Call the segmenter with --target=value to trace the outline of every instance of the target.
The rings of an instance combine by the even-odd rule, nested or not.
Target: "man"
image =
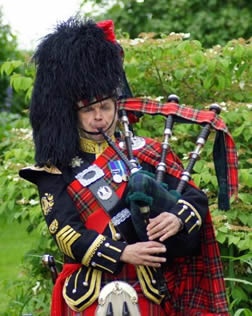
[[[122,59],[122,50],[115,40],[112,21],[107,21],[97,24],[91,21],[82,22],[77,19],[71,19],[66,22],[59,24],[54,32],[46,36],[38,47],[34,56],[37,67],[37,71],[30,111],[30,116],[34,139],[36,167],[26,168],[20,171],[20,175],[38,186],[42,210],[50,232],[64,256],[64,268],[58,279],[54,288],[51,315],[95,315],[100,289],[114,280],[126,281],[138,294],[138,305],[142,315],[203,315],[210,314],[227,315],[227,307],[220,259],[208,210],[207,199],[204,193],[190,184],[176,203],[161,205],[157,199],[153,198],[153,209],[149,223],[146,228],[146,240],[140,241],[132,213],[133,203],[128,182],[131,177],[125,163],[107,143],[104,139],[104,133],[112,138],[120,150],[125,150],[118,144],[116,128],[118,120],[118,110],[117,101],[125,87]],[[155,163],[150,159],[158,160],[160,144],[150,139],[142,138],[133,151],[139,161],[139,167],[148,172],[145,178],[152,182],[155,190],[165,190],[155,183],[150,175],[155,173]],[[167,167],[167,172],[164,181],[171,189],[176,189],[179,180],[172,173],[172,168]],[[160,266],[162,266],[162,277],[166,278],[164,294],[159,289]],[[181,168],[174,155],[169,151],[167,159]],[[108,315],[115,306],[108,305],[104,313]],[[209,256],[207,242],[211,247],[211,259]]]

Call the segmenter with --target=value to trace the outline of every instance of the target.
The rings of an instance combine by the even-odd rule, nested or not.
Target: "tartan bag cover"
[[[189,315],[202,315],[206,312],[215,314],[228,315],[228,311],[225,293],[225,288],[221,261],[218,246],[214,234],[210,213],[208,213],[201,235],[202,250],[202,254],[198,256],[179,258],[174,259],[173,265],[167,269],[166,275],[168,287],[171,293],[173,293],[172,300],[164,304],[166,311],[171,315],[185,315],[187,310]],[[68,192],[73,199],[79,211],[84,223],[88,223],[88,227],[94,227],[97,223],[97,218],[91,216],[100,210],[97,202],[93,196],[87,194],[88,189],[80,186],[75,179],[68,187]],[[152,139],[145,138],[146,142],[146,146],[133,152],[139,159],[152,165],[156,165],[160,157],[161,145]],[[115,191],[119,191],[121,196],[124,189],[122,186],[111,182],[111,178],[107,164],[111,159],[117,159],[116,154],[112,148],[107,148],[104,152],[95,162],[101,168],[104,170],[106,180],[113,186]],[[113,280],[122,278],[132,284],[136,281],[136,273],[132,269],[128,269],[129,265],[125,265],[125,267],[119,275],[115,276],[105,273],[104,276],[105,283]],[[167,156],[167,172],[177,177],[180,175],[183,169],[180,160],[170,151]],[[109,217],[105,221],[109,223]],[[96,222],[92,225],[93,220]]]
[[[165,103],[163,104],[153,100],[137,98],[128,98],[126,99],[121,99],[118,103],[119,109],[124,109],[128,111],[145,113],[153,115],[159,114],[167,116],[171,114],[175,116],[174,119],[182,122],[202,124],[209,123],[217,131],[216,136],[214,149],[213,153],[216,171],[216,177],[217,175],[220,190],[219,197],[219,209],[229,209],[229,199],[233,194],[237,197],[238,189],[238,173],[237,169],[238,164],[237,153],[234,142],[223,120],[214,113],[216,112],[205,110],[199,110],[184,106],[179,105],[176,103]]]

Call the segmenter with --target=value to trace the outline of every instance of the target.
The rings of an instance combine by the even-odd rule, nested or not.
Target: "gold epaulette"
[[[53,166],[54,165],[48,167],[48,166],[39,167],[34,165],[33,165],[26,167],[21,170],[27,170],[27,169],[35,171],[44,171],[51,174],[62,174],[62,173],[57,167]]]

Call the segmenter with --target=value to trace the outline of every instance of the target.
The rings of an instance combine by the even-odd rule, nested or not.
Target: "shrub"
[[[252,151],[251,144],[252,133],[251,120],[252,95],[251,82],[252,66],[251,62],[252,48],[251,42],[243,40],[229,42],[225,47],[218,46],[211,49],[203,49],[201,43],[197,41],[184,40],[182,34],[176,34],[156,40],[146,33],[139,39],[132,40],[122,39],[121,43],[125,48],[125,67],[130,85],[135,96],[157,98],[165,101],[167,96],[171,93],[177,93],[181,98],[181,102],[199,108],[204,108],[213,102],[218,102],[223,108],[221,115],[232,133],[236,143],[239,155],[239,193],[238,200],[232,200],[231,209],[227,212],[218,210],[216,201],[217,189],[217,181],[213,170],[212,153],[213,133],[211,134],[199,161],[194,168],[193,178],[197,185],[205,189],[209,197],[211,211],[223,259],[228,288],[227,292],[230,303],[230,311],[232,315],[251,315],[252,309],[250,299],[251,295],[252,233],[251,193],[252,181],[251,155]],[[49,305],[49,297],[48,292],[52,290],[49,281],[45,278],[46,272],[40,263],[40,258],[45,251],[55,254],[56,258],[61,258],[48,232],[40,211],[37,190],[34,186],[18,178],[17,174],[19,169],[33,163],[33,147],[28,119],[9,114],[1,115],[0,134],[3,141],[0,145],[0,198],[1,202],[0,211],[1,216],[11,216],[12,220],[28,221],[28,232],[38,228],[41,236],[36,249],[30,251],[26,256],[26,266],[29,285],[25,284],[9,291],[11,299],[10,304],[14,316],[22,308],[22,312],[36,311],[36,315],[44,315]],[[200,127],[196,125],[187,125],[175,124],[172,141],[172,147],[186,165],[188,153],[195,147],[194,143],[199,131]],[[135,128],[138,134],[153,137],[162,138],[164,118],[144,116]],[[26,76],[30,79],[26,91],[32,91],[33,76],[32,72]],[[2,65],[2,71],[6,71],[10,65]],[[23,87],[23,77],[17,91]],[[24,289],[29,293],[28,297],[24,297]],[[38,281],[36,291],[32,290]],[[18,304],[12,304],[14,299]],[[41,303],[45,298],[46,304]],[[11,70],[8,75],[13,76]],[[5,284],[5,289],[10,284]]]

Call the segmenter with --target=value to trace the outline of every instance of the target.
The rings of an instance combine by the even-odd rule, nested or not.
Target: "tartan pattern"
[[[85,223],[89,215],[98,210],[100,207],[97,201],[91,192],[88,188],[82,186],[78,180],[74,180],[73,182],[69,184],[67,189],[69,194],[73,200],[80,214],[81,220]],[[108,161],[118,159],[116,152],[109,146],[99,157],[99,158],[95,160],[95,164],[99,166],[103,170],[105,174],[104,179],[110,186],[120,197],[122,192],[119,192],[122,188],[123,183],[118,184],[112,181],[112,177],[111,172],[108,166]],[[161,147],[159,142],[149,138],[145,138],[147,144],[142,148],[134,152],[137,158],[155,166],[157,165],[160,158]],[[174,176],[179,177],[183,170],[182,165],[178,157],[171,151],[168,151],[166,162],[167,166],[167,172]]]
[[[82,186],[78,180],[74,180],[73,182],[69,184],[67,190],[69,194],[72,198],[76,205],[81,217],[82,221],[85,223],[89,215],[98,210],[100,207],[95,197],[88,188]],[[125,184],[121,183],[118,184],[112,181],[112,177],[111,172],[108,166],[108,161],[118,159],[116,152],[109,146],[99,157],[99,158],[95,160],[95,164],[103,170],[105,175],[104,179],[113,190],[120,196],[121,196],[120,192],[120,188]]]
[[[146,144],[144,147],[139,150],[134,152],[137,158],[147,163],[156,167],[158,164],[160,160],[161,155],[161,151],[162,149],[160,143],[150,138],[145,138]],[[183,172],[183,167],[182,163],[179,158],[175,155],[175,153],[170,150],[168,151],[166,158],[166,172],[178,178],[180,177],[182,170]]]
[[[205,123],[209,123],[215,129],[223,132],[224,133],[227,156],[228,180],[229,185],[228,189],[230,198],[234,194],[236,197],[238,190],[238,174],[237,170],[238,166],[237,152],[236,151],[234,142],[231,135],[228,131],[228,129],[222,119],[216,115],[213,111],[193,109],[189,107],[182,106],[175,103],[165,103],[163,104],[156,101],[152,100],[137,98],[130,98],[126,99],[123,99],[118,102],[119,109],[124,109],[130,111],[135,111],[154,115],[155,114],[159,114],[167,116],[171,114],[171,115],[175,115],[190,122],[200,124]]]
[[[238,167],[238,163],[237,152],[234,146],[234,142],[232,138],[230,137],[225,137],[225,143],[227,154],[228,166],[228,175],[230,190],[229,189],[230,195],[230,196],[234,193],[236,197],[238,194],[238,170],[237,172]]]
[[[173,295],[172,300],[165,303],[166,314],[173,316],[196,315],[206,315],[212,313],[215,315],[228,315],[228,311],[225,293],[225,287],[223,278],[222,265],[217,244],[209,211],[201,233],[202,251],[202,255],[192,257],[176,258],[174,262],[167,267],[166,276],[168,288]],[[116,279],[123,280],[134,286],[147,310],[143,315],[152,316],[164,315],[160,306],[152,303],[144,297],[137,279],[135,269],[132,265],[126,264],[119,275],[114,276],[107,273],[103,273],[103,285]],[[146,138],[146,146],[134,152],[137,157],[153,165],[157,165],[157,160],[160,155],[160,144],[154,140]],[[83,213],[89,208],[88,215],[94,211],[95,202],[93,198],[91,203],[87,199],[89,195],[86,195],[82,188],[77,192],[78,187],[75,180],[69,186],[73,196],[84,201],[76,201],[80,212]],[[110,147],[94,162],[105,171],[107,181],[109,181],[110,173],[106,163],[110,160],[117,158],[116,154]],[[177,177],[183,169],[179,159],[170,151],[167,156],[167,171]],[[62,316],[89,316],[94,315],[94,304],[80,314],[72,311],[66,307],[66,313]],[[118,189],[119,185],[111,182],[111,186]],[[89,217],[85,213],[82,217]]]
[[[119,109],[124,109],[130,111],[135,111],[154,115],[158,114],[167,116],[168,115],[175,115],[189,121],[201,124],[202,123],[209,123],[217,130],[221,130],[228,134],[228,130],[224,122],[220,117],[216,116],[215,112],[208,110],[201,110],[195,109],[185,106],[180,105],[176,103],[165,103],[163,104],[156,101],[152,100],[137,98],[129,98],[127,99],[121,99],[118,103]]]
[[[165,273],[168,288],[172,296],[171,300],[164,303],[165,313],[161,306],[153,303],[145,298],[138,282],[134,266],[127,264],[124,265],[122,271],[117,275],[113,275],[106,273],[103,274],[103,285],[115,280],[121,280],[126,282],[133,286],[138,293],[141,311],[143,316],[182,316],[189,315],[193,316],[208,315],[216,315],[229,316],[225,292],[225,287],[223,277],[222,266],[217,243],[215,239],[210,213],[208,211],[204,227],[202,230],[201,237],[202,246],[201,247],[202,255],[191,257],[176,258],[168,267]],[[66,306],[65,314],[61,316],[93,316],[97,303],[94,303],[83,312],[78,314]]]

